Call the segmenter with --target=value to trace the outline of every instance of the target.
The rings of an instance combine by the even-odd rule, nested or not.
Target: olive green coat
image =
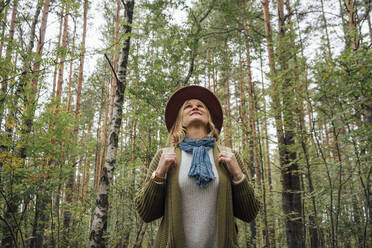
[[[167,181],[163,184],[155,183],[151,178],[151,174],[157,168],[163,149],[159,150],[154,157],[150,165],[144,185],[137,195],[135,201],[137,210],[142,219],[146,222],[150,222],[163,216],[154,244],[153,248],[181,248],[185,247],[185,232],[183,229],[183,221],[180,190],[178,184],[178,179],[181,157],[181,150],[177,147],[175,150],[178,164],[174,167],[170,168],[167,175]],[[229,173],[223,164],[218,164],[217,158],[220,150],[227,150],[230,148],[215,145],[213,153],[219,177],[217,216],[217,248],[237,248],[237,232],[234,222],[234,216],[244,221],[249,222],[255,219],[260,207],[259,201],[255,198],[253,187],[248,183],[249,178],[245,168],[239,155],[235,151],[234,153],[241,168],[246,177],[243,182],[237,184],[233,184]]]

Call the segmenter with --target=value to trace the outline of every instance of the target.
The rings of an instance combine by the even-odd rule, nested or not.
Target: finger
[[[223,151],[219,153],[220,156],[223,155],[227,154]]]
[[[224,157],[219,157],[218,160],[219,163],[224,162],[225,162],[225,161]]]

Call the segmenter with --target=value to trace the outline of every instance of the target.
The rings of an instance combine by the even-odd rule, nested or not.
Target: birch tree
[[[131,35],[134,6],[134,0],[128,0],[123,2],[125,12],[124,19],[125,20],[124,31],[125,39],[120,53],[120,57],[118,69],[117,88],[116,88],[113,111],[113,117],[110,123],[110,127],[108,139],[109,140],[104,168],[100,177],[95,208],[93,216],[92,225],[90,230],[89,247],[93,248],[100,247],[106,247],[106,240],[104,236],[107,229],[108,213],[108,196],[115,166],[118,143],[118,138],[122,120],[122,108],[124,100],[124,94],[127,83],[127,68],[129,56]]]

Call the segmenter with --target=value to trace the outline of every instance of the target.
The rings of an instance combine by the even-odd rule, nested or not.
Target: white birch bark
[[[134,0],[123,1],[125,12],[124,20],[125,20],[124,30],[124,34],[126,38],[123,43],[123,48],[121,49],[120,56],[118,74],[117,86],[115,94],[112,119],[110,123],[106,156],[104,167],[100,177],[96,201],[96,206],[94,211],[89,240],[89,247],[91,248],[106,247],[106,242],[104,235],[107,229],[108,209],[109,204],[108,199],[113,173],[116,161],[116,157],[118,145],[118,140],[122,118],[122,111],[124,99],[124,95],[126,84],[127,67],[130,47],[130,37],[132,20],[134,5]]]

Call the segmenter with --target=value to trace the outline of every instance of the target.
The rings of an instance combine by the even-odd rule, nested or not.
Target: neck
[[[190,137],[192,139],[196,140],[200,140],[207,137],[207,132],[206,127],[202,126],[195,126],[191,127],[188,127],[186,131],[186,136]]]

